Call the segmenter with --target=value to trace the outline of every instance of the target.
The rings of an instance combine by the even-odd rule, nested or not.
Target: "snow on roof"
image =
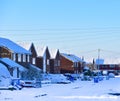
[[[29,64],[30,67],[36,69],[38,71],[43,71],[41,69],[31,64]]]
[[[61,53],[61,55],[73,62],[83,62],[82,59],[72,54],[69,54]]]
[[[0,46],[3,47],[7,48],[13,52],[16,53],[22,53],[27,54],[31,54],[31,53],[22,47],[10,40],[5,38],[1,38],[0,36]]]
[[[0,76],[7,78],[11,77],[9,72],[6,66],[1,63],[0,64]]]
[[[50,55],[52,59],[55,59],[58,51],[60,50],[57,49],[49,49]]]
[[[32,44],[29,42],[18,42],[18,44],[22,47],[23,47],[27,50],[29,50]]]
[[[9,68],[18,67],[20,71],[23,71],[28,70],[26,68],[22,66],[8,58],[0,58],[0,62],[1,61],[4,63],[9,65],[11,67]]]
[[[48,47],[46,46],[42,47],[39,46],[35,47],[38,55],[38,56],[43,57],[43,56],[45,52]]]
[[[109,58],[99,59],[99,63],[100,65],[105,64],[120,64],[120,58],[114,58],[113,57]],[[95,63],[98,64],[98,60],[97,58]]]
[[[104,64],[120,64],[120,58],[106,58]]]
[[[35,49],[38,56],[42,57],[43,56],[45,52],[48,47],[46,46],[34,45],[33,43],[31,44],[32,43],[28,43],[24,42],[26,43],[18,43],[25,48],[25,49],[30,50],[30,49],[32,45],[33,44]]]

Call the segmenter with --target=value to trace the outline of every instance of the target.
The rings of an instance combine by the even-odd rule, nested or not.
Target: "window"
[[[79,65],[77,61],[76,66],[77,68]]]
[[[75,61],[74,63],[74,67],[76,67],[77,63]]]
[[[58,66],[60,66],[60,60],[58,60]]]
[[[18,62],[21,62],[21,54],[18,54]]]
[[[48,58],[47,61],[47,65],[51,64],[48,62],[50,62]]]
[[[26,56],[27,55],[23,54],[23,62],[26,62]]]
[[[13,53],[13,61],[16,61],[16,55],[17,54]]]
[[[74,62],[74,67],[78,67],[79,66],[78,62]]]
[[[30,56],[28,54],[27,59],[27,61],[30,62]]]
[[[32,58],[32,64],[35,64],[36,59],[34,58]]]

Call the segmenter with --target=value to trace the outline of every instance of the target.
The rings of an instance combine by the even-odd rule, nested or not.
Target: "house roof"
[[[99,63],[100,65],[105,64],[120,64],[120,58],[118,57],[108,57],[110,58],[98,59],[100,60],[96,59],[95,63],[98,64]],[[100,62],[98,62],[98,61],[99,61]]]
[[[35,46],[37,53],[37,55],[41,57],[43,57],[44,53],[45,53],[48,47],[47,46],[41,47],[42,46],[37,46],[36,48]]]
[[[29,42],[18,42],[18,44],[22,47],[23,47],[27,50],[29,50],[32,44]]]
[[[29,64],[29,67],[36,69],[38,71],[42,71],[42,69],[38,68],[38,67],[31,64]]]
[[[11,77],[9,72],[6,66],[1,63],[0,64],[0,77],[3,76],[1,77],[7,78]]]
[[[72,54],[69,54],[61,53],[62,56],[73,62],[82,62],[84,61],[80,58]]]
[[[1,38],[0,36],[0,46],[3,47],[4,47],[10,50],[10,51],[14,53],[18,53],[31,54],[31,53],[22,47],[10,40],[5,38]]]
[[[57,49],[49,49],[50,54],[51,58],[51,59],[55,59],[59,50]]]
[[[45,52],[48,47],[46,46],[34,45],[34,42],[33,44],[32,42],[30,46],[30,43],[19,43],[19,44],[25,48],[25,49],[30,50],[31,47],[33,45],[37,54],[37,56],[43,57],[43,56]]]
[[[0,58],[0,61],[10,66],[9,68],[11,68],[18,67],[20,71],[23,71],[28,70],[26,68],[22,66],[8,58]]]

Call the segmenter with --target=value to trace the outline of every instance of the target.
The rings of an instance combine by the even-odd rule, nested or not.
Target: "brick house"
[[[36,66],[41,68],[43,71],[43,73],[50,73],[50,55],[49,50],[47,46],[44,47],[40,48],[42,47],[37,47],[37,50],[36,48],[38,56],[37,57],[36,62]]]
[[[83,60],[80,60],[82,59],[72,54],[69,54],[61,53],[61,59],[60,64],[61,62],[60,67],[61,73],[78,73],[82,72],[83,67],[82,66]]]
[[[47,46],[43,47],[39,46],[40,45],[36,46],[35,46],[33,42],[30,47],[30,44],[26,43],[25,44],[21,44],[22,46],[31,52],[30,63],[35,66],[36,66],[41,69],[42,69],[43,73],[49,73],[50,71],[50,55],[49,50]]]
[[[22,47],[10,40],[5,38],[0,38],[0,54],[1,62],[7,65],[8,70],[10,70],[10,74],[12,72],[14,73],[14,77],[20,77],[20,75],[19,75],[22,67],[23,69],[24,67],[20,65],[28,63],[30,62],[30,58],[31,52],[28,51]],[[16,66],[14,65],[12,69],[9,69],[13,66],[9,63],[14,62],[12,63],[16,64]],[[7,59],[4,59],[4,62],[2,58],[5,58]],[[5,61],[10,61],[8,62]]]
[[[58,49],[51,49],[49,50],[50,52],[50,57],[51,55],[50,60],[50,73],[51,73],[55,74],[60,73],[60,53]]]

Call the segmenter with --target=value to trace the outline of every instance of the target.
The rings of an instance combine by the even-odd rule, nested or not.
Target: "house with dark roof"
[[[58,49],[49,49],[50,53],[50,73],[51,73],[55,74],[60,73],[60,53]]]
[[[61,62],[60,69],[61,73],[77,73],[75,74],[82,72],[83,70],[82,64],[84,61],[80,58],[72,54],[61,53],[61,59],[60,64]]]
[[[40,46],[35,46],[32,42],[31,46],[28,44],[21,45],[32,53],[31,54],[30,60],[31,64],[40,68],[41,70],[42,68],[43,73],[50,73],[50,55],[49,50],[47,46],[42,47]]]

